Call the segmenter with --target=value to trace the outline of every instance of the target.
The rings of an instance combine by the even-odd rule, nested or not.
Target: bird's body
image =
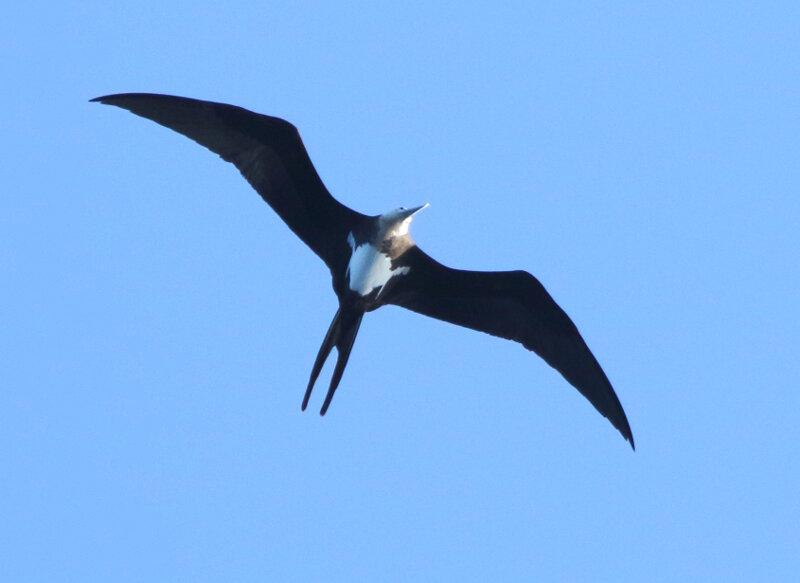
[[[338,358],[321,412],[324,416],[342,376],[364,314],[391,303],[445,321],[516,341],[538,354],[578,389],[621,433],[633,446],[633,438],[625,413],[607,377],[566,313],[559,307],[536,278],[524,271],[484,272],[457,270],[441,265],[418,248],[409,235],[410,220],[428,204],[411,209],[400,208],[377,216],[366,216],[344,206],[330,195],[316,172],[294,125],[278,118],[257,114],[235,106],[172,96],[148,94],[118,94],[92,100],[121,107],[184,134],[233,163],[282,219],[328,265],[340,305],[320,348],[301,407],[304,411],[322,366],[335,346]]]
[[[392,278],[408,274],[409,266],[400,267],[392,264],[413,245],[408,233],[408,227],[413,215],[427,205],[408,211],[402,208],[383,215],[373,222],[373,229],[364,237],[359,237],[354,233],[349,233],[347,239],[352,252],[345,275],[348,283],[348,288],[363,297],[370,295],[374,290],[378,290],[377,298]]]

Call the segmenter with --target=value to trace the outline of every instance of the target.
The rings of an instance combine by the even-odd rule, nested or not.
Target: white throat
[[[409,217],[405,219],[388,227],[385,232],[380,234],[379,237],[380,239],[387,238],[396,237],[408,235],[409,231],[409,227],[413,217]]]

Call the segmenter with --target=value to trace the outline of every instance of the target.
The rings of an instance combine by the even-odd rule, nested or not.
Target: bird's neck
[[[402,254],[415,244],[407,232],[405,234],[397,235],[397,234],[386,237],[379,241],[379,248],[380,252],[386,255],[392,260]]]

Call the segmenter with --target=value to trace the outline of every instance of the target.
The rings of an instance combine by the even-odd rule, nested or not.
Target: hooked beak
[[[426,208],[429,206],[429,203],[426,203],[422,205],[421,206],[410,209],[406,209],[404,212],[405,215],[404,218],[409,218],[413,216],[417,213]]]

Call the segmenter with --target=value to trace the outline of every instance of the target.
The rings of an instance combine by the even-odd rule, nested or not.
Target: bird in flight
[[[261,115],[236,106],[167,95],[133,93],[102,96],[91,101],[120,107],[187,136],[236,166],[243,176],[301,240],[324,261],[330,270],[339,306],[318,353],[302,403],[305,411],[313,386],[334,346],[337,350],[337,361],[321,411],[324,416],[338,387],[364,314],[387,304],[400,306],[427,316],[518,342],[541,357],[589,400],[634,448],[634,439],[624,411],[613,387],[574,324],[535,277],[524,271],[483,272],[455,269],[442,265],[420,249],[409,236],[409,226],[414,216],[428,205],[409,208],[402,207],[377,216],[366,216],[338,202],[327,190],[312,163],[295,126],[280,118]]]

